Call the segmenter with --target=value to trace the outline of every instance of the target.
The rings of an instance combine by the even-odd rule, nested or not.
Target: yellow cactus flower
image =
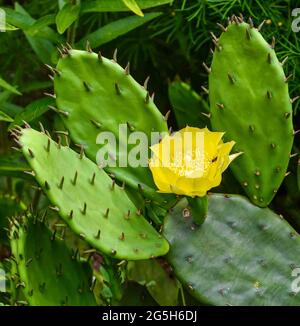
[[[150,169],[153,175],[154,181],[160,192],[167,193],[172,193],[194,197],[198,196],[203,197],[212,188],[220,185],[223,173],[229,165],[240,153],[229,155],[235,143],[234,141],[223,143],[222,139],[224,132],[210,132],[207,128],[201,129],[187,126],[187,127],[177,132],[173,136],[167,135],[157,144],[150,147],[153,154],[149,162]]]

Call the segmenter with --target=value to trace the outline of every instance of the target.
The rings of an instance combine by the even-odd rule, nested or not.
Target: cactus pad
[[[141,86],[130,75],[129,66],[124,69],[114,60],[110,60],[90,51],[68,50],[68,54],[59,60],[54,81],[54,85],[57,105],[65,124],[70,131],[72,139],[77,143],[83,145],[88,157],[95,162],[97,158],[97,153],[101,147],[96,141],[99,132],[110,132],[116,137],[117,143],[128,139],[133,131],[139,131],[145,134],[150,147],[151,131],[168,132],[166,121],[157,108],[147,90],[147,85]],[[145,194],[149,197],[159,200],[165,196],[157,194],[151,173],[147,167],[139,167],[126,166],[125,160],[129,151],[136,146],[136,142],[128,144],[128,148],[124,146],[117,146],[117,153],[114,153],[113,148],[109,148],[110,156],[116,163],[116,167],[108,166],[104,170],[115,175],[117,179],[138,190],[138,183],[143,187]],[[119,124],[126,125],[119,134]],[[146,157],[148,158],[149,151],[147,150]]]
[[[79,262],[71,253],[62,240],[58,240],[42,222],[30,218],[25,222],[16,222],[11,231],[11,245],[14,258],[12,264],[17,265],[17,273],[12,277],[16,282],[15,287],[22,289],[22,294],[25,300],[29,305],[38,306],[70,305],[74,306],[85,305],[95,305],[94,296],[90,289],[92,282],[91,278],[92,274],[88,266]]]
[[[299,266],[300,246],[300,237],[288,223],[267,208],[258,208],[242,196],[209,195],[209,210],[207,220],[199,227],[195,225],[185,199],[178,204],[166,219],[164,233],[170,244],[170,251],[167,258],[173,267],[177,276],[186,286],[194,297],[205,303],[217,305],[300,305],[300,297],[293,293],[291,286],[293,281],[292,270]]]
[[[69,148],[56,143],[45,134],[36,131],[32,129],[23,129],[22,134],[19,140],[24,154],[35,175],[38,182],[53,205],[52,209],[58,212],[73,231],[84,239],[93,247],[117,258],[134,260],[145,259],[166,254],[168,250],[168,244],[144,218],[128,197],[123,188],[118,186],[108,175],[95,164],[84,156],[83,152],[77,153]]]
[[[232,170],[252,202],[261,207],[267,206],[275,195],[285,175],[289,160],[290,153],[293,141],[292,108],[289,96],[287,80],[281,64],[277,58],[273,47],[266,42],[258,30],[245,23],[231,22],[225,31],[217,41],[217,45],[214,55],[209,77],[209,92],[211,111],[211,123],[214,130],[227,132],[224,138],[237,141],[236,150],[244,153],[237,162],[231,164]]]

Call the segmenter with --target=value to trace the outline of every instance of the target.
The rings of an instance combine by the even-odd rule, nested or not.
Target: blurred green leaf
[[[55,23],[55,16],[54,14],[51,14],[44,16],[35,21],[30,27],[26,29],[27,34],[31,36],[33,36],[37,35],[46,27],[50,25]]]
[[[24,108],[20,106],[10,102],[2,102],[2,104],[0,100],[0,110],[8,115],[13,118],[20,112],[24,109]]]
[[[0,80],[0,87],[1,87],[17,95],[22,95],[16,88],[12,86],[4,80],[1,77]]]
[[[166,306],[173,306],[177,305],[178,301],[179,287],[179,282],[175,278],[170,276],[158,261],[154,259],[150,259],[152,260],[132,261],[128,262],[127,269],[127,274],[128,280],[134,281],[146,287],[151,295],[156,301],[159,305]]]
[[[27,106],[26,106],[24,110],[18,114],[16,116],[14,120],[9,126],[8,130],[12,129],[13,128],[17,125],[18,125],[22,124],[23,120],[27,122],[31,122],[45,113],[49,110],[48,106],[54,104],[54,99],[50,98],[42,98],[32,102]]]
[[[5,113],[1,111],[0,112],[0,121],[11,122],[13,121],[13,119]]]
[[[81,12],[83,13],[94,12],[117,12],[128,11],[130,10],[125,4],[122,0],[117,0],[113,1],[109,0],[97,0],[93,1],[87,1],[81,4]],[[142,9],[146,9],[154,7],[172,3],[174,0],[136,0],[137,5]]]
[[[6,22],[16,27],[21,29],[25,32],[32,27],[37,20],[36,20],[30,16],[27,12],[19,3],[15,3],[15,10],[14,10],[10,8],[2,8],[5,10],[6,18]],[[46,26],[42,27],[44,28],[39,29],[35,36],[42,38],[49,41],[56,42],[62,42],[63,40],[59,35],[50,28]],[[46,20],[50,18],[48,17],[47,16]]]
[[[29,36],[31,35],[26,32],[26,29],[30,27],[35,21],[25,10],[22,6],[17,3],[15,4],[16,12],[16,13],[20,13],[27,20],[27,24],[28,24],[26,28],[22,28],[27,39],[32,48],[37,55],[40,60],[44,63],[51,63],[51,55],[55,48],[54,46],[49,40],[45,39],[46,35],[47,32],[52,31],[50,28],[46,27],[42,29],[43,31],[43,37],[39,37],[37,34],[34,36]]]
[[[69,27],[76,21],[79,15],[80,11],[80,5],[78,5],[66,4],[58,13],[56,17],[56,21],[57,29],[60,34],[63,34],[67,29]]]
[[[108,24],[92,33],[84,37],[78,44],[79,47],[83,48],[88,40],[92,47],[97,47],[104,44],[109,42],[122,35],[127,33],[132,30],[148,22],[161,15],[158,11],[153,13],[147,13],[144,17],[140,17],[132,16],[121,19]]]
[[[125,5],[132,11],[137,15],[143,17],[144,15],[140,8],[136,2],[135,0],[122,0]]]
[[[4,176],[19,177],[27,179],[31,177],[23,172],[25,171],[29,171],[30,169],[24,157],[21,153],[12,153],[14,154],[10,154],[0,155],[0,176]]]
[[[183,128],[187,125],[194,127],[202,128],[209,125],[209,119],[203,114],[209,114],[209,107],[206,101],[202,99],[202,97],[193,90],[189,84],[179,81],[175,81],[168,86],[169,97],[176,119],[179,128]]]

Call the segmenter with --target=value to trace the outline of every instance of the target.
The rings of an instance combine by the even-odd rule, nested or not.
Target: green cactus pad
[[[23,153],[33,170],[37,180],[52,203],[53,207],[66,222],[73,231],[84,239],[93,247],[116,258],[133,260],[144,259],[165,254],[169,251],[168,244],[143,217],[128,197],[123,188],[118,186],[104,171],[82,154],[79,154],[67,147],[57,144],[46,135],[31,129],[24,129],[20,138]]]
[[[117,142],[127,140],[133,130],[143,132],[147,137],[150,147],[151,132],[168,132],[166,121],[157,108],[147,90],[133,79],[129,72],[129,65],[125,70],[114,60],[110,60],[88,51],[69,50],[67,55],[60,59],[58,63],[54,84],[57,105],[65,124],[70,131],[71,137],[76,143],[84,145],[87,156],[96,163],[97,153],[101,147],[96,141],[99,132],[111,132],[115,135]],[[149,198],[162,202],[167,197],[157,193],[150,170],[146,167],[119,166],[120,158],[124,159],[130,150],[136,146],[128,144],[128,149],[119,147],[115,158],[112,147],[110,150],[116,162],[116,167],[105,167],[106,171],[115,175],[117,179],[123,181],[129,186],[138,189],[138,184],[142,185],[145,195]],[[127,129],[119,135],[119,124],[127,125]]]
[[[296,232],[287,222],[267,208],[258,208],[241,196],[216,194],[209,196],[209,214],[203,225],[199,227],[193,223],[193,219],[186,200],[182,200],[167,217],[164,228],[164,233],[170,244],[170,251],[167,258],[173,267],[177,276],[186,286],[195,298],[207,304],[220,305],[300,305],[300,296],[292,292],[291,286],[293,281],[292,270],[299,266],[300,246],[300,237]]]
[[[252,202],[261,207],[267,206],[272,200],[284,178],[288,164],[293,141],[292,109],[285,75],[281,64],[278,60],[274,50],[264,39],[258,30],[245,23],[238,23],[232,22],[218,40],[218,44],[214,54],[209,79],[209,92],[211,111],[211,123],[214,130],[226,132],[225,140],[235,140],[237,144],[235,149],[244,153],[240,158],[231,164],[232,170]]]
[[[55,239],[55,237],[42,222],[30,218],[24,223],[16,222],[16,226],[13,226],[11,232],[11,245],[14,258],[12,264],[17,265],[17,274],[12,278],[19,281],[14,286],[22,289],[22,294],[25,300],[29,305],[36,306],[45,306],[68,305],[76,306],[87,305],[95,305],[94,295],[90,289],[92,282],[91,278],[92,274],[89,266],[81,263],[73,256],[62,240]]]

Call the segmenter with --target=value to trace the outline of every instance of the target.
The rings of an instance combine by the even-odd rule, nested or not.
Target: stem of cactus
[[[193,219],[196,224],[198,225],[202,225],[204,222],[207,216],[208,210],[208,199],[207,195],[202,197],[197,197],[193,198],[191,197],[187,197],[189,204],[190,208],[191,207]]]

